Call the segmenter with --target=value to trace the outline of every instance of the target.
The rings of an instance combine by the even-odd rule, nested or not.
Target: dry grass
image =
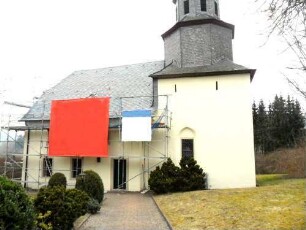
[[[257,183],[263,185],[257,188],[222,190],[199,191],[157,196],[154,197],[162,211],[170,222],[174,229],[251,229],[305,229],[305,181],[302,179],[281,179],[280,175],[274,178],[270,176],[260,176]]]

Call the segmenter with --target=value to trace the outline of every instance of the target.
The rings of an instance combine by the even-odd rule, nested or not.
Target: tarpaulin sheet
[[[123,111],[122,114],[122,141],[151,141],[151,137],[152,133],[151,128],[151,111],[149,110],[136,110],[132,111]]]
[[[51,110],[49,140],[49,147],[48,156],[69,156],[92,157],[108,157],[108,138],[109,116],[109,98],[85,98],[87,99],[57,100],[52,101]]]

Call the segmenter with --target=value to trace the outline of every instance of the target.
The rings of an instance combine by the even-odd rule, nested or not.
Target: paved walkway
[[[156,206],[152,198],[149,194],[134,193],[122,192],[116,193],[109,193],[105,194],[106,199],[103,202],[100,212],[94,215],[91,215],[87,221],[83,224],[80,230],[149,230],[170,230],[164,218]]]

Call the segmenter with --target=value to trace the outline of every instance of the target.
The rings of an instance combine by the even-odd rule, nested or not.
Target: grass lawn
[[[305,179],[286,179],[281,175],[257,175],[257,181],[258,187],[254,188],[242,189],[212,190],[189,192],[155,196],[154,198],[162,211],[169,221],[174,229],[251,229],[295,229],[305,229],[305,206],[306,202],[305,195]]]

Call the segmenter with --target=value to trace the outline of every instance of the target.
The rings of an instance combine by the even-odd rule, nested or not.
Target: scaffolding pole
[[[120,114],[118,116],[118,127],[113,129],[119,135],[118,140],[109,140],[109,144],[117,143],[121,145],[121,152],[107,157],[113,159],[118,159],[117,163],[118,173],[118,188],[122,188],[137,177],[142,176],[142,189],[148,189],[148,181],[151,170],[165,161],[169,155],[169,148],[168,144],[169,138],[169,130],[171,127],[171,114],[168,105],[169,102],[168,95],[153,96],[153,100],[158,100],[162,97],[165,106],[162,108],[155,108],[153,118],[157,118],[158,123],[156,127],[152,128],[152,136],[155,133],[156,138],[151,140],[151,142],[142,142],[138,148],[142,149],[143,153],[138,155],[133,155],[133,150],[136,146],[131,142],[128,147],[122,140],[122,113],[124,106],[123,100],[127,100],[126,104],[129,104],[131,100],[142,100],[142,98],[152,98],[151,96],[141,96],[129,97],[111,98],[114,100],[119,100],[120,106]],[[72,170],[70,165],[67,165],[68,170],[57,168],[54,164],[54,160],[51,166],[47,158],[46,152],[48,152],[48,136],[49,127],[45,123],[46,102],[44,100],[40,119],[34,120],[39,123],[28,126],[11,126],[11,115],[8,116],[8,121],[6,125],[1,127],[1,131],[6,130],[7,134],[6,140],[5,169],[5,173],[7,173],[10,161],[17,165],[18,161],[14,161],[13,156],[22,156],[24,160],[21,164],[19,161],[19,169],[23,168],[23,177],[19,178],[12,178],[19,181],[26,187],[30,184],[36,184],[37,190],[42,185],[47,183],[48,178],[46,175],[51,175],[55,171],[67,172]],[[15,137],[13,138],[15,149],[19,145],[16,141],[17,137],[17,130],[27,132],[23,155],[19,154],[15,151],[11,153],[8,151],[10,136],[10,130],[15,130]],[[134,175],[123,174],[129,167],[129,163],[134,159],[138,159],[141,163],[140,172]],[[120,176],[120,161],[125,159],[126,165],[122,163],[122,173]],[[119,183],[123,177],[128,176],[123,183]],[[3,141],[2,137],[3,133],[0,131],[0,142]],[[33,168],[34,161],[39,165]],[[80,169],[83,173],[83,164]],[[12,177],[15,172],[15,168],[12,172]],[[19,104],[9,103],[14,106]],[[111,165],[113,165],[114,160],[111,160]],[[44,169],[48,172],[45,176]],[[159,148],[155,147],[156,144]],[[36,143],[38,145],[32,145]],[[78,160],[80,158],[76,156]],[[30,162],[31,158],[33,162]]]

